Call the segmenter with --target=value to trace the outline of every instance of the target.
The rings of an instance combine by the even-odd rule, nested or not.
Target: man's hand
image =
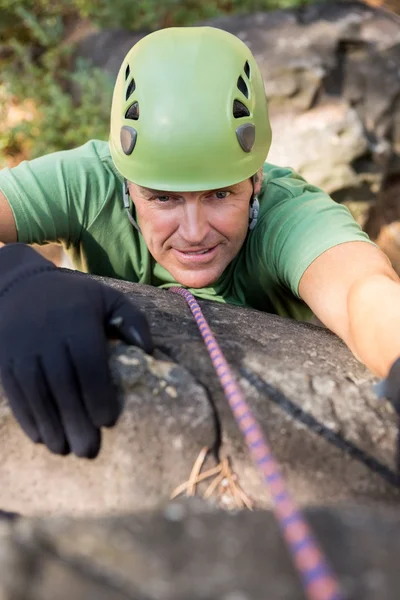
[[[129,343],[141,346],[147,352],[152,352],[152,342],[147,320],[141,312],[118,291],[78,274],[62,272],[32,249],[22,244],[10,244],[0,250],[0,376],[13,413],[27,435],[36,443],[43,443],[53,452],[59,454],[73,453],[80,457],[95,458],[99,451],[101,442],[101,427],[114,425],[122,410],[111,377],[108,364],[108,336],[118,337]]]

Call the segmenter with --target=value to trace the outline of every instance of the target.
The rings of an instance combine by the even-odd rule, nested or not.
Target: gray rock
[[[203,446],[213,447],[217,440],[213,410],[205,391],[185,369],[170,361],[156,360],[137,349],[119,344],[114,347],[110,366],[120,387],[125,409],[117,427],[103,430],[102,452],[95,461],[52,455],[42,445],[33,445],[24,435],[10,413],[0,388],[0,481],[0,506],[4,509],[25,514],[72,514],[118,513],[146,506],[150,507],[167,500],[175,487],[187,478],[193,463]]]
[[[243,489],[259,507],[269,507],[269,498],[250,459],[213,369],[196,325],[183,299],[167,291],[121,281],[97,278],[125,293],[141,307],[149,318],[160,360],[144,356],[139,350],[121,345],[113,349],[112,364],[126,401],[125,415],[114,429],[104,431],[104,446],[99,458],[95,462],[52,456],[42,446],[34,446],[21,432],[8,411],[4,398],[0,402],[0,428],[2,442],[0,452],[0,505],[3,509],[28,514],[48,513],[81,514],[118,512],[149,507],[166,500],[174,488],[186,480],[201,447],[216,444],[220,433],[219,457],[228,457]],[[371,386],[376,380],[351,354],[338,338],[325,329],[253,310],[202,301],[203,310],[281,465],[290,487],[299,503],[308,505],[347,500],[361,500],[366,503],[398,503],[397,455],[397,419],[388,403],[375,397]]]
[[[272,513],[242,511],[231,513],[214,509],[203,502],[172,503],[160,511],[103,519],[73,519],[20,520],[10,524],[0,522],[0,597],[5,600],[20,598],[27,600],[66,600],[72,598],[79,600],[213,600],[217,598],[221,600],[304,600],[305,597]],[[315,508],[306,512],[309,521],[336,572],[347,600],[398,600],[400,587],[398,560],[400,545],[400,524],[398,511],[380,510],[356,506],[343,506],[339,508]]]
[[[400,274],[400,204],[399,200],[400,194],[400,174],[393,174],[386,177],[377,198],[375,205],[370,208],[367,221],[364,226],[365,230],[368,234],[379,246],[389,258],[397,273]]]

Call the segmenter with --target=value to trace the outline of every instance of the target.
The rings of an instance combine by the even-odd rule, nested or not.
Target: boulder
[[[385,177],[375,204],[369,210],[367,220],[364,226],[365,230],[371,238],[376,242],[389,258],[396,271],[400,274],[400,173],[394,173]]]
[[[3,393],[0,391],[0,479],[2,483],[0,491],[0,506],[6,510],[26,514],[86,514],[122,512],[134,508],[155,506],[162,499],[168,499],[174,487],[186,479],[191,465],[203,446],[213,448],[217,440],[214,413],[203,388],[185,369],[170,361],[154,359],[135,348],[128,348],[121,345],[114,345],[110,366],[120,386],[121,398],[125,405],[123,416],[115,428],[104,430],[102,448],[99,458],[92,461],[70,456],[66,458],[50,454],[43,445],[33,445],[25,436],[8,409]]]
[[[218,510],[201,501],[174,502],[159,510],[110,518],[90,519],[53,518],[49,519],[24,519],[0,523],[0,597],[4,600],[22,599],[27,600],[127,600],[266,600],[304,600],[305,596],[273,516],[267,511],[239,511],[234,513]],[[397,600],[400,592],[400,573],[398,567],[398,557],[400,549],[400,523],[398,511],[352,506],[342,506],[337,508],[313,508],[306,511],[307,518],[334,568],[347,600]]]
[[[252,463],[212,367],[207,351],[184,299],[168,291],[116,280],[96,278],[124,292],[143,309],[149,319],[156,346],[154,357],[147,356],[137,349],[119,344],[110,346],[112,368],[126,407],[117,427],[103,431],[103,447],[99,457],[93,461],[51,455],[43,446],[31,444],[10,414],[4,394],[0,392],[0,507],[7,511],[30,515],[64,514],[77,515],[117,513],[148,508],[167,501],[173,490],[187,480],[197,457],[204,446],[211,449],[205,469],[213,467],[221,460],[227,459],[241,487],[257,507],[266,508],[270,505],[268,495]],[[399,492],[397,445],[397,419],[391,406],[376,397],[372,387],[376,380],[352,355],[340,340],[326,329],[249,309],[202,301],[203,310],[279,462],[294,495],[301,505],[312,505],[350,500],[389,505],[398,502]],[[230,500],[219,489],[213,501],[221,505]]]

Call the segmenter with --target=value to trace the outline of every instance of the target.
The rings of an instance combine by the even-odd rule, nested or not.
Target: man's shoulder
[[[99,160],[106,162],[112,162],[111,154],[108,142],[103,140],[91,139],[76,149],[77,152],[80,152],[88,157],[92,157],[97,156]]]
[[[123,178],[116,169],[111,156],[108,142],[94,139],[77,148],[69,151],[68,162],[74,164],[72,180],[72,191],[77,202],[84,202],[89,219],[89,225],[102,215],[100,222],[112,217],[115,197],[121,195]],[[107,206],[111,206],[110,211],[103,212]]]
[[[73,149],[67,150],[59,153],[55,153],[54,156],[63,160],[67,160],[74,163],[78,166],[84,164],[84,165],[103,166],[106,168],[110,168],[118,177],[119,175],[114,166],[113,163],[108,142],[103,140],[91,139],[82,145]]]
[[[292,168],[279,166],[266,162],[265,162],[263,166],[263,182],[269,182],[280,179],[284,177],[290,177],[296,173]]]
[[[320,206],[324,208],[327,201],[333,207],[338,206],[325,191],[315,185],[308,182],[298,173],[292,168],[273,165],[269,163],[265,163],[263,169],[263,177],[261,189],[258,196],[260,201],[261,209],[261,213],[265,213],[272,209],[277,209],[278,206],[287,208],[288,203],[296,204],[296,206],[305,205],[311,201],[314,203],[318,200]]]
[[[274,193],[280,196],[283,192],[288,196],[296,196],[303,191],[306,186],[309,190],[312,187],[315,191],[322,192],[322,191],[311,185],[299,174],[293,169],[289,167],[283,167],[274,165],[266,162],[263,167],[263,178],[261,191],[260,195],[263,196],[268,192],[269,196]]]
[[[264,163],[263,170],[263,175],[261,187],[258,197],[260,204],[260,210],[259,219],[261,220],[262,216],[266,214],[271,210],[275,208],[283,202],[286,202],[297,195],[296,184],[297,175],[292,169],[278,166],[268,163]]]
[[[114,166],[112,160],[108,142],[102,140],[92,139],[79,146],[71,149],[62,150],[51,153],[29,161],[31,166],[39,168],[40,165],[57,164],[61,164],[65,165],[69,172],[82,169],[91,169],[101,168],[111,169],[116,176],[120,177]]]
[[[101,210],[107,201],[116,193],[120,194],[123,179],[116,169],[112,160],[108,142],[95,139],[91,139],[79,147],[59,152],[49,156],[49,161],[54,160],[52,165],[59,174],[59,184],[67,184],[69,196],[74,199],[74,204],[88,204],[89,199],[90,212]]]

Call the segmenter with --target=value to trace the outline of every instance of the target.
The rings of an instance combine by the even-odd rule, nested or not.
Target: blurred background
[[[293,0],[0,0],[0,168],[15,166],[22,160],[77,146],[92,138],[107,139],[112,88],[119,67],[125,54],[135,42],[152,30],[173,26],[210,24],[234,33],[251,48],[262,71],[269,102],[274,137],[269,162],[293,167],[309,181],[323,188],[337,201],[347,205],[361,225],[389,256],[400,274],[400,17],[400,0],[372,0],[368,2]],[[45,250],[59,265],[61,258],[60,249],[52,246]]]

